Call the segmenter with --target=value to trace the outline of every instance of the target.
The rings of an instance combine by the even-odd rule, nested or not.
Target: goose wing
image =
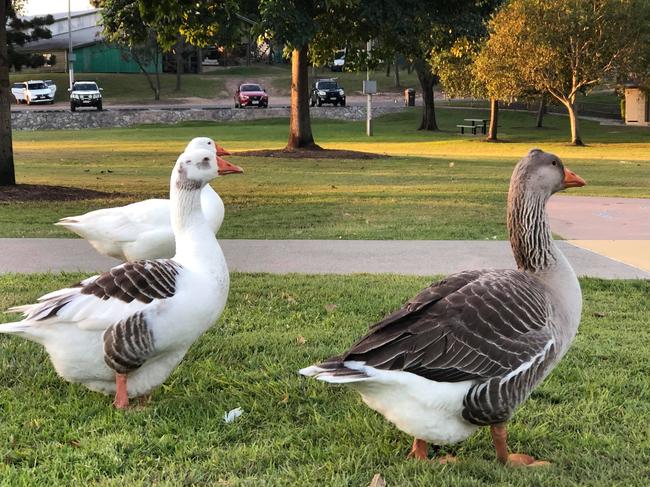
[[[544,350],[551,338],[549,330],[550,309],[544,288],[535,278],[516,270],[496,271],[473,271],[456,274],[425,289],[403,307],[372,327],[369,332],[341,357],[345,361],[358,361],[377,368],[411,372],[431,380],[446,382],[502,377],[516,369]]]
[[[37,303],[11,308],[10,311],[22,312],[24,316],[23,323],[34,325],[45,325],[62,321],[76,323],[79,328],[86,329],[103,330],[115,323],[129,318],[135,314],[157,305],[161,301],[172,297],[176,294],[178,277],[183,270],[181,264],[169,259],[130,262],[114,267],[108,271],[88,278],[83,281],[68,288],[61,289],[42,296]]]

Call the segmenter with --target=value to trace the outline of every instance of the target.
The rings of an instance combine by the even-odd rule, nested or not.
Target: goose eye
[[[555,166],[557,165],[557,162],[556,161],[552,161],[552,165]]]

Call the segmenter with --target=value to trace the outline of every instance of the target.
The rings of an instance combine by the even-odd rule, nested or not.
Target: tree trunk
[[[578,108],[574,101],[568,100],[564,102],[564,103],[568,111],[570,121],[571,135],[571,144],[577,146],[585,146],[581,138],[580,131],[578,115]]]
[[[0,186],[15,185],[15,175],[13,155],[11,124],[11,97],[9,73],[9,63],[6,34],[7,2],[4,0],[0,0]]]
[[[156,82],[153,81],[149,72],[145,68],[143,62],[135,50],[131,50],[131,55],[133,59],[136,63],[141,71],[145,76],[149,85],[152,90],[154,94],[154,99],[159,101],[160,97],[160,84],[158,72],[158,56],[153,57],[154,62],[154,66],[156,77]]]
[[[428,63],[423,59],[419,59],[414,62],[416,72],[421,86],[424,104],[421,123],[418,130],[427,130],[434,131],[438,130],[435,116],[434,95],[434,76]]]
[[[288,142],[285,150],[291,150],[303,148],[308,148],[312,149],[319,148],[314,141],[311,128],[309,105],[309,95],[308,72],[309,68],[308,57],[308,44],[299,49],[294,49],[292,53],[291,107],[290,120],[290,130]]]
[[[181,91],[181,76],[184,70],[183,53],[184,43],[182,38],[176,43],[175,50],[176,74],[176,85],[174,91],[177,92]]]
[[[489,142],[494,142],[498,141],[497,137],[498,125],[498,120],[499,104],[498,99],[494,98],[490,98],[490,119],[488,131],[486,139]]]
[[[542,128],[544,114],[546,113],[546,106],[547,104],[546,95],[542,94],[540,98],[540,100],[537,113],[536,122],[536,127],[538,128]]]
[[[394,79],[395,81],[394,86],[395,88],[399,88],[401,87],[400,83],[399,66],[399,60],[397,55],[396,54],[394,61]]]

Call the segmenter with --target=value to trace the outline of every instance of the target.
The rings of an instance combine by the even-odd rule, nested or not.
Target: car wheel
[[[310,106],[313,107],[314,107],[316,103],[314,99],[312,98],[310,98]]]
[[[51,100],[50,103],[52,106],[54,104],[54,100]]]
[[[341,101],[340,105],[343,107],[347,106],[346,105],[346,101],[344,100],[342,101]]]
[[[97,106],[97,110],[100,111],[104,110],[103,109],[102,102],[99,102]]]
[[[76,106],[73,104],[71,104],[70,107],[71,111],[74,112],[76,111]]]
[[[321,107],[322,105],[322,100],[320,99],[318,99],[317,103],[318,107]]]

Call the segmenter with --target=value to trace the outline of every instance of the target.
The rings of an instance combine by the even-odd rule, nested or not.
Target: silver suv
[[[70,93],[70,109],[74,112],[77,107],[96,107],[98,111],[102,111],[102,96],[101,92],[103,89],[98,87],[96,83],[92,81],[78,81],[73,84],[72,90],[69,89]]]

